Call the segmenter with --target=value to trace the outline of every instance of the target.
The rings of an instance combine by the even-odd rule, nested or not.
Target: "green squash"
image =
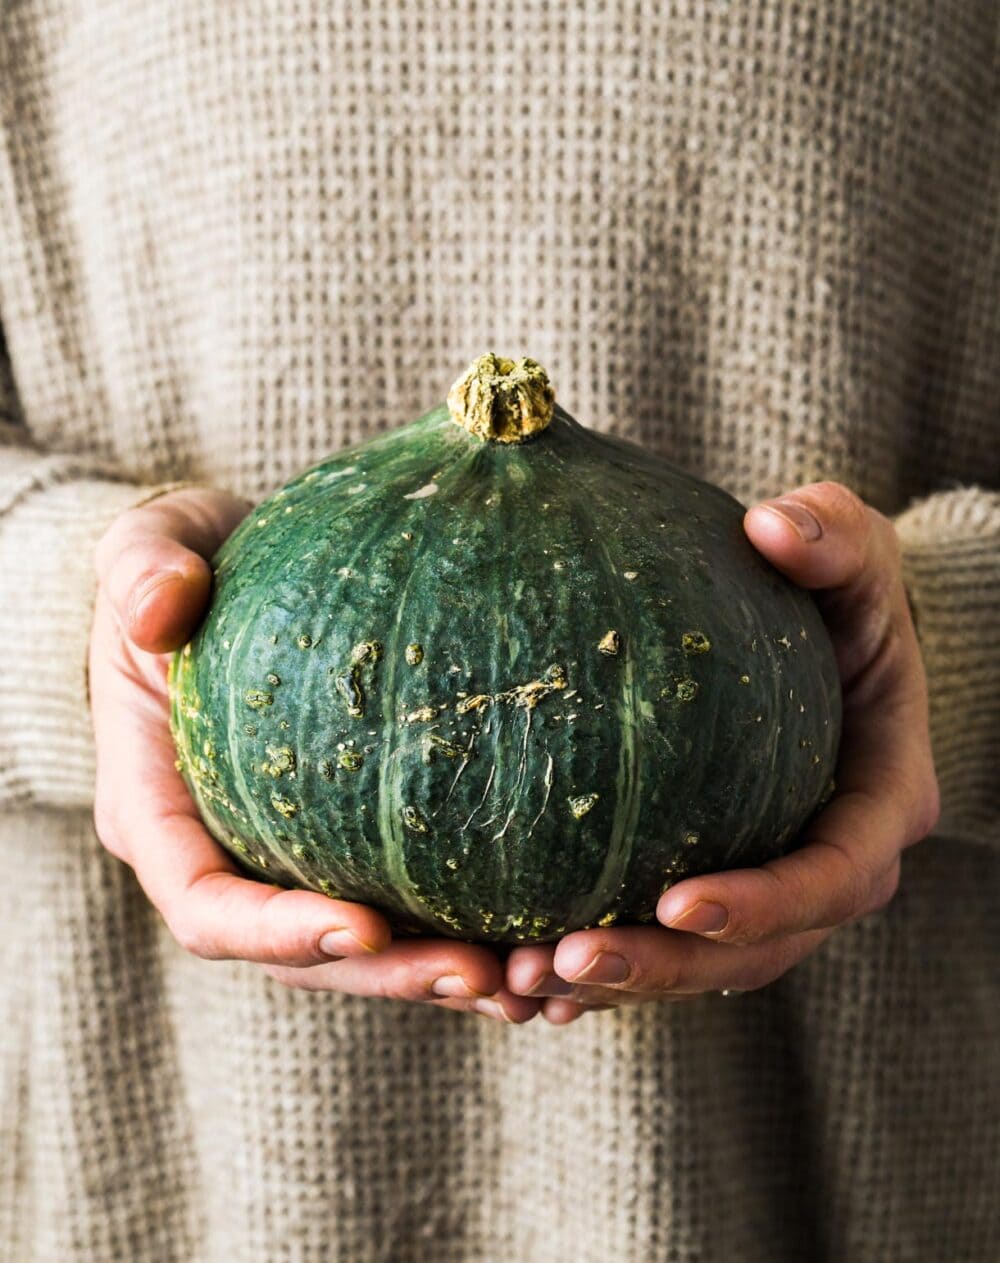
[[[251,514],[218,552],[212,605],[198,634],[171,662],[171,721],[181,769],[211,834],[262,879],[374,905],[401,930],[504,943],[552,940],[580,927],[650,921],[662,890],[683,877],[762,862],[783,853],[830,791],[840,731],[841,695],[831,645],[813,600],[770,566],[746,540],[738,501],[631,443],[584,429],[559,407],[538,364],[483,356],[452,389],[448,404],[389,434],[335,455],[278,491]]]

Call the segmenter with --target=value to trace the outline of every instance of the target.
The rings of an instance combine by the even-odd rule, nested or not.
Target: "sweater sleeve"
[[[938,492],[911,505],[894,520],[902,549],[904,578],[928,675],[931,734],[942,799],[941,832],[1000,845],[1000,492],[970,487]]]
[[[94,551],[100,535],[117,514],[149,497],[150,489],[115,478],[114,471],[86,459],[45,454],[31,448],[22,427],[0,422],[0,645],[0,695],[4,700],[4,721],[0,728],[0,810],[35,802],[64,809],[91,805],[94,776],[93,740],[86,691],[86,658],[95,592]]]

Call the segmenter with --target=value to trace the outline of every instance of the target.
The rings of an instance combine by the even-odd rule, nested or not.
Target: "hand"
[[[208,560],[249,509],[245,503],[217,490],[194,488],[171,492],[119,516],[100,541],[96,556],[99,583],[89,657],[91,704],[97,747],[96,828],[104,847],[128,865],[180,944],[201,958],[236,958],[260,963],[270,975],[289,986],[426,1002],[521,1023],[536,1014],[540,1001],[514,996],[504,989],[502,962],[488,949],[444,939],[391,940],[390,926],[376,910],[313,892],[287,890],[241,876],[236,864],[205,830],[174,762],[176,756],[168,726],[167,655],[190,639],[209,601],[212,573]]]
[[[898,542],[891,522],[838,483],[824,482],[805,486],[785,496],[749,509],[744,530],[758,550],[793,581],[813,591],[832,638],[843,688],[844,718],[835,796],[805,829],[801,849],[758,867],[690,878],[673,886],[657,903],[657,926],[578,931],[554,946],[517,948],[508,959],[507,984],[517,994],[545,997],[543,1015],[558,1025],[577,1019],[588,1008],[658,999],[681,1000],[706,991],[747,990],[766,986],[813,951],[838,926],[884,907],[897,890],[902,850],[928,834],[939,817],[939,798],[929,739],[926,680],[902,579]]]

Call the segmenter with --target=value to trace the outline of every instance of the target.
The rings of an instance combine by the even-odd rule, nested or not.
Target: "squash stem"
[[[553,415],[554,393],[545,370],[534,360],[525,358],[515,361],[490,352],[477,358],[454,384],[448,394],[447,402],[452,419],[480,440],[502,443],[521,443],[547,428]]]

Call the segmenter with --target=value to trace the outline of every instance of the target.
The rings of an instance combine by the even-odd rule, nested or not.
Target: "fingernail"
[[[621,955],[609,952],[599,952],[589,964],[573,976],[573,982],[602,983],[613,984],[625,981],[630,972],[630,965]]]
[[[476,1001],[473,1006],[474,1010],[481,1014],[510,1024],[512,1020],[507,1014],[502,1005],[495,1000],[483,998]]]
[[[148,576],[133,589],[130,595],[128,605],[128,615],[129,621],[134,620],[143,604],[160,588],[165,584],[183,578],[183,574],[179,570],[173,568],[155,572]]]
[[[439,978],[432,983],[431,990],[436,996],[448,998],[470,998],[484,995],[484,993],[471,988],[467,983],[464,978],[459,975],[447,975]]]
[[[530,989],[528,993],[533,996],[539,995],[550,996],[566,996],[571,994],[573,990],[573,984],[553,974],[545,974]]]
[[[715,933],[724,929],[729,921],[729,910],[718,903],[706,901],[699,901],[690,908],[665,923],[671,928],[698,933]]]
[[[356,954],[359,947],[366,952],[374,953],[376,949],[362,940],[348,929],[330,930],[322,935],[319,941],[320,950],[328,956],[341,958],[346,955]]]
[[[804,542],[811,542],[819,539],[822,534],[821,524],[811,511],[798,502],[784,499],[764,502],[763,508],[785,519],[796,531]]]

